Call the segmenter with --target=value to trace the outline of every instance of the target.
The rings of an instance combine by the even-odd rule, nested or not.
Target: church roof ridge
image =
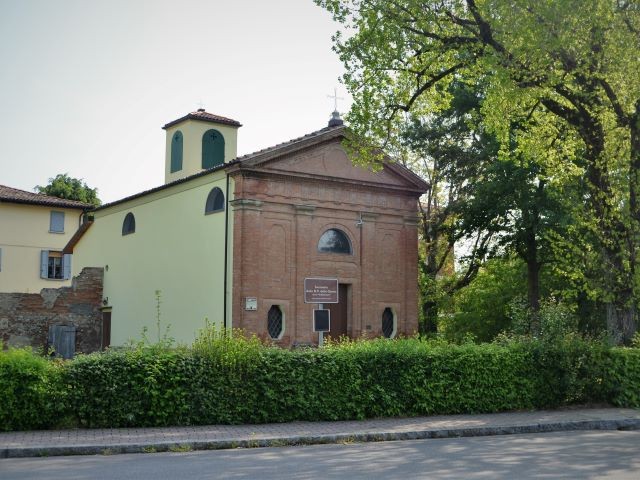
[[[230,118],[215,114],[207,112],[202,108],[201,108],[194,112],[191,112],[184,116],[168,123],[161,128],[165,129],[182,122],[190,119],[214,123],[223,124],[239,127],[243,125],[236,120]]]
[[[84,202],[56,197],[40,193],[35,193],[26,191],[3,185],[0,185],[0,202],[37,205],[67,208],[88,209],[94,206]]]
[[[346,128],[347,127],[342,126],[336,127],[327,127],[280,143],[259,150],[236,158],[237,161],[242,162],[263,155],[274,152],[287,147],[295,145],[297,143],[309,140],[330,132],[337,132]]]

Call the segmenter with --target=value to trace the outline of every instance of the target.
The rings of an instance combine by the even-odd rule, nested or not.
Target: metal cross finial
[[[331,98],[335,99],[334,100],[334,111],[338,111],[337,102],[339,100],[344,100],[344,98],[342,97],[338,97],[337,94],[337,88],[334,88],[334,94],[333,96],[329,95],[326,97]]]
[[[198,106],[198,108],[203,109],[204,107],[204,105],[201,99],[200,99],[197,104]]]

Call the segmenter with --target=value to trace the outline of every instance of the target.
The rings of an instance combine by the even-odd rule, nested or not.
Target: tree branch
[[[612,106],[618,120],[618,124],[622,127],[626,127],[630,124],[630,120],[629,116],[625,113],[615,93],[612,88],[609,84],[604,78],[600,78],[598,81],[602,87],[606,94]]]

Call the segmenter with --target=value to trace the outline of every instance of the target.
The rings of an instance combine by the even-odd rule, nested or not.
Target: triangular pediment
[[[271,157],[263,162],[257,162],[253,166],[263,171],[281,174],[292,174],[325,178],[362,184],[372,184],[401,189],[416,190],[424,190],[426,185],[420,178],[400,165],[388,164],[377,170],[352,163],[340,142],[340,138],[331,142],[317,145],[299,152],[290,152],[282,156]]]

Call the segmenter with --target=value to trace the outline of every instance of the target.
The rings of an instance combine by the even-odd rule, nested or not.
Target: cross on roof
[[[338,97],[337,94],[337,88],[334,88],[334,95],[329,95],[326,97],[334,99],[334,111],[338,111],[337,102],[339,100],[344,100],[344,98],[342,97]]]

